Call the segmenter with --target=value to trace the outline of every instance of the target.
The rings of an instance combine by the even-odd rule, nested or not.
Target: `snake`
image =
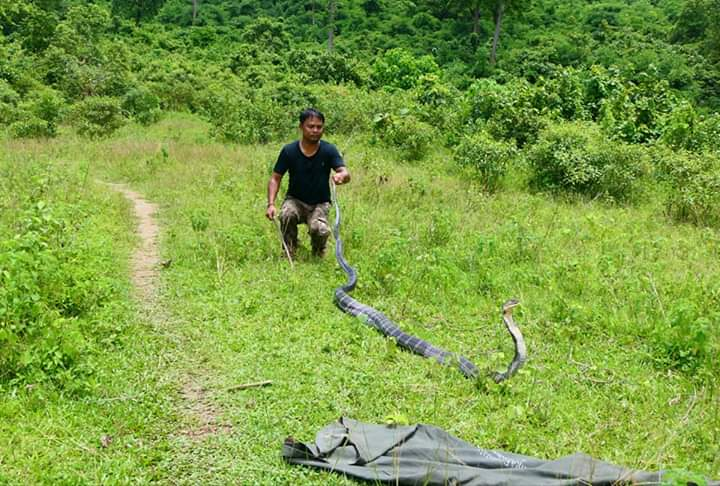
[[[352,297],[350,293],[355,289],[358,279],[356,270],[347,262],[344,256],[344,248],[340,233],[341,217],[340,206],[337,199],[335,185],[331,180],[331,188],[333,204],[335,209],[335,221],[333,227],[333,233],[335,241],[335,256],[338,263],[348,277],[346,283],[334,289],[334,300],[337,307],[344,312],[359,319],[388,337],[393,338],[400,347],[427,358],[431,358],[443,365],[455,365],[466,378],[477,378],[482,374],[477,365],[464,356],[439,348],[416,336],[406,333],[386,315],[370,306],[362,303]],[[523,365],[528,357],[525,342],[519,327],[513,320],[512,311],[520,302],[515,299],[511,299],[502,304],[502,319],[514,343],[515,352],[513,358],[504,371],[494,371],[486,373],[497,383],[504,381],[513,376]]]

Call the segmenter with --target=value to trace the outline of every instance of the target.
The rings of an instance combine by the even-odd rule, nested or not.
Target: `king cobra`
[[[445,365],[456,364],[462,374],[469,378],[477,378],[480,374],[479,368],[466,357],[441,349],[415,336],[405,333],[392,321],[385,315],[377,310],[354,299],[349,294],[355,287],[357,283],[357,274],[354,268],[348,264],[343,255],[343,244],[340,234],[341,214],[334,183],[331,179],[332,198],[336,213],[333,231],[335,242],[335,255],[339,264],[347,275],[347,283],[335,289],[334,293],[336,305],[347,314],[361,319],[387,336],[395,339],[398,345],[415,353],[427,358],[433,358],[438,362]],[[510,299],[502,305],[502,317],[505,325],[513,340],[515,348],[515,355],[505,371],[487,373],[495,382],[499,383],[513,376],[524,363],[526,359],[526,346],[520,330],[512,318],[512,309],[520,303],[516,299]]]

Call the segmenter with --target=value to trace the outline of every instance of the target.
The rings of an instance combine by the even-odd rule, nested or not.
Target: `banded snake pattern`
[[[337,198],[335,184],[330,180],[333,203],[335,208],[335,222],[333,226],[333,232],[335,240],[335,255],[338,263],[347,275],[347,282],[334,290],[335,303],[344,312],[355,317],[363,318],[367,324],[377,329],[386,336],[394,338],[399,346],[427,358],[433,358],[441,364],[447,365],[456,364],[462,374],[469,378],[475,378],[480,376],[480,369],[466,357],[439,348],[418,337],[405,333],[391,320],[383,313],[355,299],[348,293],[354,290],[357,283],[357,272],[344,258],[342,240],[340,236],[341,213]],[[526,346],[521,331],[512,318],[512,309],[520,303],[516,299],[510,299],[502,305],[502,315],[503,321],[514,342],[515,352],[512,360],[505,371],[489,373],[492,379],[497,383],[507,380],[517,372],[527,359]]]

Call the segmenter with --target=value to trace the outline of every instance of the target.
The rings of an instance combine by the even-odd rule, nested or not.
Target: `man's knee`
[[[310,224],[310,233],[324,238],[328,237],[330,233],[330,229],[326,221],[320,220],[313,220]]]

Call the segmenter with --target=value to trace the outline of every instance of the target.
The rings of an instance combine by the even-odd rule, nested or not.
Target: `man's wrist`
[[[274,206],[274,202],[268,202],[267,207]]]

